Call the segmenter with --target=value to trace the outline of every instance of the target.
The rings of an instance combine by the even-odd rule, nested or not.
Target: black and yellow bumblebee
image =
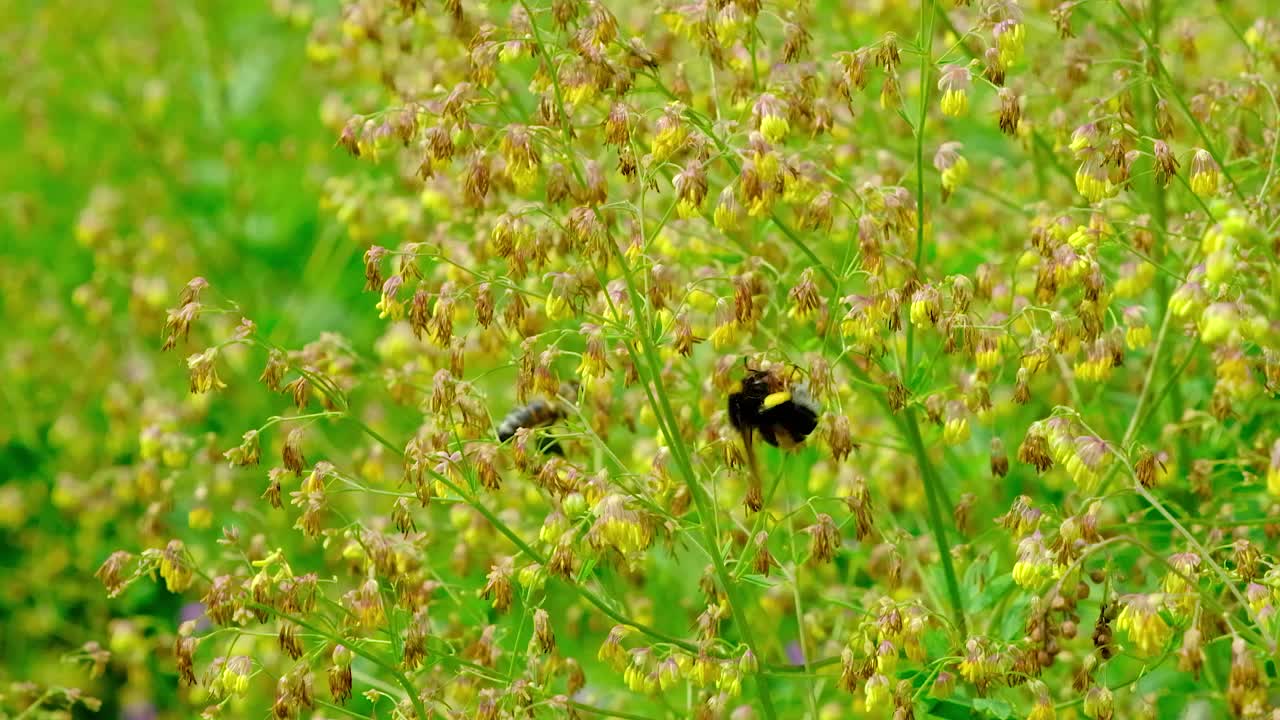
[[[731,389],[728,398],[728,412],[730,423],[743,437],[749,450],[754,432],[758,432],[768,444],[785,449],[792,449],[801,443],[816,429],[821,409],[811,395],[806,382],[792,382],[791,378],[774,369],[762,370],[748,367],[746,377]]]
[[[497,435],[500,443],[504,443],[511,439],[521,428],[539,428],[549,426],[567,417],[569,412],[568,404],[576,400],[578,383],[563,383],[557,398],[536,398],[524,405],[511,410],[497,426]],[[538,439],[538,447],[541,452],[564,456],[563,448],[555,437],[543,436]]]
[[[751,475],[746,504],[751,511],[758,511],[763,505],[762,485],[754,448],[754,437],[757,432],[770,445],[788,450],[797,447],[816,429],[822,409],[812,396],[805,381],[793,382],[794,373],[785,374],[777,369],[762,370],[746,365],[747,376],[730,389],[727,406],[730,424],[742,437],[747,462]]]

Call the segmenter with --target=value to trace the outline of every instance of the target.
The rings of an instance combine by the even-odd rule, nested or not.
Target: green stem
[[[556,104],[561,116],[561,125],[565,140],[566,146],[573,146],[573,135],[570,120],[565,109],[558,77],[558,72],[549,53],[544,44],[536,22],[536,17],[533,11],[525,0],[520,0],[521,5],[527,14],[530,27],[534,36],[535,46],[547,64],[547,68],[552,84]],[[573,166],[576,172],[577,167],[575,163]]]
[[[1137,481],[1130,467],[1130,474],[1133,478],[1135,491],[1164,517],[1200,556],[1235,598],[1260,634],[1264,626],[1246,599],[1231,579],[1198,540],[1167,509],[1154,495]],[[1274,654],[1277,650],[1274,642],[1262,635],[1268,650]]]
[[[1116,7],[1135,33],[1139,36],[1149,55],[1151,62],[1158,74],[1169,84],[1170,92],[1204,144],[1206,150],[1215,161],[1226,180],[1233,194],[1239,202],[1244,203],[1246,199],[1230,172],[1222,154],[1217,149],[1203,126],[1192,111],[1188,103],[1177,90],[1174,84],[1174,79],[1162,62],[1155,40],[1148,36],[1120,0],[1115,0]]]
[[[952,562],[950,546],[946,536],[946,527],[941,509],[940,484],[924,445],[917,421],[914,408],[909,407],[905,410],[907,438],[918,463],[926,495],[928,524],[936,542],[953,612],[955,624],[962,636],[967,635],[967,625],[957,576]]]
[[[565,704],[580,711],[604,717],[620,718],[624,720],[652,720],[649,717],[620,711],[610,710],[580,703],[575,701],[569,701]]]
[[[788,535],[792,564],[791,583],[795,615],[797,623],[797,633],[800,645],[804,668],[807,674],[812,672],[811,659],[804,624],[804,608],[799,585],[799,562],[795,539],[795,532]],[[808,683],[806,687],[806,696],[811,716],[818,717],[817,703],[813,683]],[[792,511],[790,497],[788,497],[787,507],[788,515]]]
[[[32,716],[33,713],[44,705],[47,701],[53,697],[54,690],[46,690],[44,694],[29,706],[14,719],[17,720],[24,720]]]
[[[632,628],[658,641],[679,647],[690,652],[698,652],[698,645],[666,634],[652,627],[629,618],[615,610],[603,599],[590,590],[572,582],[565,582],[564,587],[587,601],[616,622]],[[470,497],[446,476],[431,472],[433,478],[441,482],[489,522],[496,530],[510,541],[516,548],[539,564],[545,566],[548,560],[526,542],[493,512],[476,498]],[[351,416],[346,417],[372,438],[399,456],[403,456],[403,450],[395,445],[361,421]]]
[[[927,121],[930,98],[930,69],[932,65],[932,19],[934,15],[934,0],[925,0],[920,19],[920,87],[919,92],[920,104],[915,131],[915,143],[917,202],[917,244],[915,256],[915,264],[918,273],[923,256],[924,234],[924,174],[923,151],[925,125]]]
[[[712,559],[716,574],[723,588],[732,619],[748,649],[758,660],[761,656],[754,639],[752,630],[743,612],[743,605],[726,567],[712,521],[715,516],[714,504],[698,480],[661,378],[662,366],[650,332],[652,325],[643,314],[644,303],[636,288],[635,279],[625,256],[616,245],[611,243],[611,248],[622,270],[639,336],[641,350],[647,363],[652,384],[650,400],[664,435],[697,507],[705,544]],[[764,716],[772,720],[776,715],[765,674],[757,671],[756,683],[757,693]],[[645,391],[650,392],[649,383],[645,381]]]
[[[1162,356],[1166,347],[1166,342],[1170,335],[1169,330],[1172,313],[1166,310],[1157,335],[1156,344],[1151,356],[1144,382],[1136,403],[1128,426],[1121,440],[1121,447],[1126,449],[1136,436],[1139,426],[1139,421],[1146,410],[1146,402],[1152,390],[1157,368],[1161,365]]]
[[[335,644],[340,644],[347,648],[354,654],[364,658],[385,671],[406,691],[417,715],[421,720],[425,720],[429,717],[415,687],[406,675],[398,670],[394,665],[385,661],[382,657],[363,648],[358,644],[332,634],[300,618],[284,613],[273,607],[250,601],[247,606],[276,616],[324,638]]]
[[[944,490],[925,448],[914,407],[905,410],[903,429],[919,467],[927,502],[927,520],[937,545],[956,626],[963,636],[968,633],[959,584],[952,561],[950,545],[947,538],[942,508]],[[925,0],[921,8],[919,45],[921,49],[920,64],[919,110],[915,128],[916,202],[917,206],[916,231],[915,272],[920,275],[924,254],[926,218],[924,149],[925,133],[931,94],[931,78],[934,19],[938,13],[934,0]],[[905,361],[901,370],[903,382],[907,382],[914,360],[914,341],[913,324],[907,323]]]
[[[1152,250],[1153,264],[1165,263],[1168,253],[1168,219],[1167,196],[1165,190],[1153,174],[1148,182],[1155,226],[1152,230],[1156,243]],[[1168,278],[1162,273],[1157,273],[1156,288],[1160,312],[1166,316],[1161,324],[1163,334],[1169,316],[1168,303],[1171,292]],[[1162,0],[1151,0],[1149,9],[1150,35],[1152,45],[1158,47],[1162,24]],[[1152,76],[1148,96],[1149,106],[1145,115],[1148,135],[1156,137],[1155,117],[1159,97],[1156,87],[1156,78]],[[1167,387],[1171,388],[1173,406],[1171,414],[1175,422],[1182,417],[1183,405],[1180,386],[1175,383]],[[1176,440],[1176,463],[1178,467],[1185,467],[1187,449],[1185,437],[1180,433]],[[1152,369],[1157,367],[1154,355]],[[1125,443],[1134,439],[1130,435]],[[1152,381],[1150,374],[1146,382]],[[1135,410],[1135,420],[1139,413]],[[1157,353],[1161,346],[1158,342]],[[1171,379],[1177,376],[1171,373]]]
[[[921,274],[925,236],[925,205],[924,182],[925,168],[923,158],[925,131],[930,100],[930,70],[932,63],[933,20],[935,13],[935,0],[926,0],[921,8],[919,45],[921,49],[920,63],[919,110],[914,130],[915,140],[916,202],[917,207],[916,226],[916,245],[914,265],[914,273],[918,278]],[[905,361],[900,371],[904,382],[908,382],[908,374],[912,366],[914,350],[914,324],[908,323],[906,329]],[[904,298],[908,303],[911,298]]]
[[[366,716],[349,709],[344,706],[316,698],[315,701],[316,705],[342,715],[361,720],[365,720]]]
[[[853,375],[854,379],[865,386],[875,388],[874,396],[883,409],[884,414],[897,426],[900,433],[906,439],[919,468],[926,491],[926,497],[930,504],[928,524],[942,555],[942,562],[956,625],[962,632],[966,632],[965,616],[957,577],[952,564],[941,509],[938,505],[949,503],[945,489],[939,481],[936,471],[925,450],[918,422],[913,409],[909,408],[905,413],[905,418],[898,416],[890,406],[882,388],[870,380],[866,373],[846,354],[840,359]]]
[[[1195,352],[1199,345],[1198,338],[1196,343],[1188,350],[1183,360],[1171,373],[1163,388],[1156,396],[1155,400],[1148,405],[1147,413],[1139,423],[1139,429],[1150,418],[1150,414],[1163,403],[1164,397],[1177,394],[1178,380],[1183,372],[1195,356]],[[1180,419],[1181,415],[1175,416],[1175,420]],[[1175,407],[1177,407],[1177,397],[1175,397]]]

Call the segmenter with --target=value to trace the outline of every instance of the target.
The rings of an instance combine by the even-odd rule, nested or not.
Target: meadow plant
[[[1280,28],[1263,3],[934,1],[849,3],[659,2],[345,0],[331,11],[275,0],[275,15],[305,29],[310,72],[328,92],[317,108],[331,140],[316,194],[335,239],[362,257],[336,274],[316,260],[275,281],[355,300],[351,309],[298,343],[277,330],[273,292],[183,252],[184,281],[167,285],[151,358],[166,352],[171,384],[118,412],[140,430],[123,473],[147,473],[152,501],[139,532],[102,551],[97,577],[113,597],[155,583],[197,609],[86,658],[156,649],[170,666],[155,677],[181,686],[181,703],[208,717],[327,717],[1066,718],[1277,717],[1280,574],[1272,544],[1280,532],[1280,179]],[[815,432],[795,448],[745,444],[725,406],[750,368],[797,377],[821,411]],[[106,221],[131,198],[94,195],[77,226],[91,241]],[[502,423],[511,411],[546,423]]]

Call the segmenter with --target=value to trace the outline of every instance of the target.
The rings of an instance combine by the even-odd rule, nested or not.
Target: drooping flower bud
[[[1222,176],[1220,168],[1209,152],[1203,149],[1196,149],[1191,162],[1189,183],[1193,192],[1202,197],[1211,197],[1217,193]]]
[[[942,69],[941,76],[937,84],[938,89],[942,92],[941,107],[944,114],[954,117],[960,117],[968,112],[968,94],[971,84],[971,73],[967,67],[960,65],[947,65]]]

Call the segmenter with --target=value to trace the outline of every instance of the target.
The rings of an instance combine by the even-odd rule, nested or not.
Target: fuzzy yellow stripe
[[[788,390],[769,394],[762,402],[761,407],[762,410],[767,410],[777,406],[790,400],[792,396]]]

